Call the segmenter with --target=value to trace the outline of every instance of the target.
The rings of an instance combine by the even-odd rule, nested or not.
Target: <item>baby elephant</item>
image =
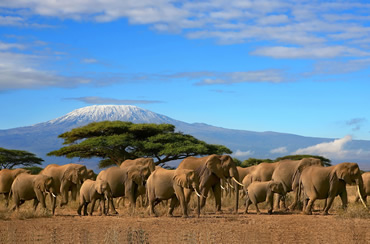
[[[96,200],[100,200],[100,208],[106,216],[108,210],[105,210],[105,199],[109,200],[112,196],[112,193],[108,183],[107,182],[103,180],[99,180],[95,181],[89,179],[85,181],[84,182],[80,189],[80,201],[79,206],[77,211],[80,216],[82,207],[84,207],[84,216],[88,215],[87,214],[87,207],[90,202],[92,202],[92,204],[89,215],[92,215],[94,210]]]
[[[50,193],[53,197],[52,198],[52,212],[54,215],[55,211],[56,196],[54,195],[55,189],[53,189],[54,182],[52,177],[44,175],[31,175],[27,173],[20,173],[14,181],[11,187],[11,192],[15,206],[14,205],[13,210],[19,210],[20,205],[22,205],[25,201],[30,200],[34,200],[33,206],[35,211],[40,201],[42,207],[46,210],[45,197],[46,193]]]
[[[257,204],[261,202],[267,201],[269,207],[268,210],[268,214],[271,214],[273,209],[273,197],[274,193],[280,194],[281,195],[285,195],[286,193],[284,190],[283,185],[279,182],[269,181],[265,182],[261,182],[255,181],[250,184],[247,188],[247,190],[245,186],[244,190],[246,193],[247,198],[246,199],[246,206],[245,213],[248,213],[248,208],[251,203],[253,203],[254,204],[256,208],[257,214],[260,214],[259,208],[258,208]]]

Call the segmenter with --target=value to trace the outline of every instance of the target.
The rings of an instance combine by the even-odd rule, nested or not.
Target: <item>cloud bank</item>
[[[361,149],[349,149],[346,147],[352,140],[352,136],[348,135],[345,137],[328,142],[322,143],[305,148],[301,148],[291,154],[307,154],[318,155],[323,156],[328,158],[340,160],[350,158],[365,158],[370,156],[370,151]]]
[[[90,96],[88,97],[68,98],[65,99],[68,100],[75,100],[83,102],[87,104],[111,104],[126,105],[143,104],[162,103],[164,103],[162,101],[148,100],[132,100],[122,99],[106,98],[94,96]]]

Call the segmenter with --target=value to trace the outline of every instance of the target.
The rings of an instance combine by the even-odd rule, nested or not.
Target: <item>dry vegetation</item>
[[[67,207],[56,209],[56,216],[52,216],[50,212],[39,209],[34,213],[31,201],[25,203],[18,212],[9,212],[4,206],[4,202],[0,200],[0,243],[137,243],[255,243],[370,243],[370,213],[359,203],[353,203],[355,194],[355,187],[348,187],[350,205],[347,210],[342,210],[339,197],[335,201],[329,216],[322,216],[318,210],[323,207],[323,201],[316,201],[315,210],[312,216],[302,215],[298,210],[291,213],[277,211],[272,215],[267,215],[263,203],[260,204],[262,215],[256,215],[252,206],[248,215],[242,214],[244,210],[244,201],[241,202],[238,216],[233,213],[234,197],[223,197],[223,214],[216,214],[214,210],[214,201],[211,197],[201,213],[201,218],[196,218],[194,212],[186,219],[179,217],[166,217],[167,208],[164,204],[160,204],[155,208],[160,218],[150,217],[146,208],[138,207],[134,210],[120,204],[118,210],[120,214],[115,216],[93,216],[79,217],[76,212],[77,202],[71,202]],[[189,208],[195,209],[196,203],[193,198]],[[176,208],[174,216],[181,216],[180,209]]]

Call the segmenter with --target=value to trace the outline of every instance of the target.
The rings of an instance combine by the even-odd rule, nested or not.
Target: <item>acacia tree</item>
[[[15,167],[16,166],[24,166],[28,167],[37,165],[41,165],[44,160],[38,157],[34,154],[27,151],[7,149],[0,147],[0,169],[11,169]]]
[[[130,122],[116,121],[105,121],[101,122],[94,122],[82,127],[76,128],[62,134],[58,136],[63,139],[66,146],[54,151],[48,153],[49,156],[64,156],[68,158],[72,158],[76,157],[83,158],[91,158],[96,157],[100,158],[99,167],[102,168],[112,165],[119,165],[125,160],[140,157],[153,157],[156,161],[156,165],[165,165],[167,161],[182,159],[191,156],[214,154],[233,153],[226,146],[218,145],[208,144],[190,135],[184,134],[180,132],[175,132],[175,126],[170,124],[135,124]]]
[[[323,162],[324,166],[331,166],[331,160],[322,156],[312,155],[287,155],[289,156],[280,157],[274,160],[277,161],[278,161],[286,159],[296,160],[300,160],[304,158],[308,158],[310,157],[319,159]]]

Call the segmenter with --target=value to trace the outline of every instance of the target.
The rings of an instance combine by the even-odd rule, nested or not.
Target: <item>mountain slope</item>
[[[72,161],[62,158],[47,157],[46,154],[51,151],[61,147],[63,140],[57,137],[59,134],[77,127],[93,122],[108,120],[115,121],[113,120],[129,121],[135,123],[169,123],[175,125],[177,130],[194,136],[209,143],[225,145],[231,149],[239,159],[245,159],[249,157],[262,158],[274,158],[286,155],[299,149],[304,148],[321,143],[330,143],[334,139],[326,138],[320,138],[306,137],[290,134],[271,132],[257,132],[222,128],[200,123],[196,123],[192,124],[179,121],[135,106],[117,105],[94,105],[75,110],[61,117],[46,122],[40,123],[30,126],[5,130],[0,130],[0,147],[15,149],[27,150],[32,152],[45,159],[46,163],[61,162]],[[370,147],[370,141],[351,141],[347,146],[360,150],[364,150]],[[368,159],[356,157],[354,158],[343,158],[343,160],[357,161],[364,163]],[[273,150],[280,148],[280,153],[278,150],[274,152]],[[96,165],[96,162],[90,165]]]

